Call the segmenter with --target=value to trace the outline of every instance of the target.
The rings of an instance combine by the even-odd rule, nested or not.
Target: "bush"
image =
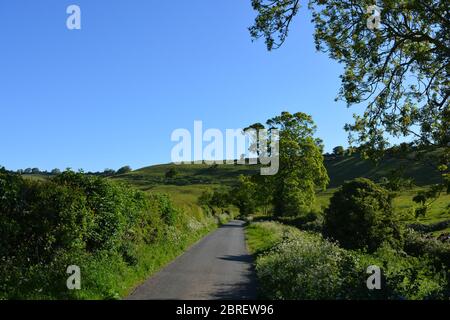
[[[333,244],[322,240],[320,237],[310,234],[305,234],[283,242],[272,250],[270,253],[259,258],[257,262],[257,272],[264,298],[271,299],[336,299],[341,296],[344,279],[341,277],[342,273],[342,269],[346,262],[343,251]]]
[[[167,179],[173,179],[178,173],[176,169],[174,168],[170,168],[167,172],[166,170],[165,177]]]
[[[409,228],[405,233],[405,239],[404,250],[410,255],[418,257],[423,256],[427,256],[433,259],[437,268],[442,268],[442,266],[450,266],[450,243],[444,243],[434,238],[425,237],[425,236]]]
[[[209,190],[204,190],[198,199],[198,204],[206,209],[213,214],[217,214],[215,208],[221,209],[220,214],[224,214],[229,210],[226,210],[230,207],[232,199],[231,200],[229,189],[223,188],[215,188],[213,191]]]
[[[384,299],[403,299],[412,300],[435,299],[449,299],[447,279],[449,275],[448,270],[438,269],[434,266],[433,259],[425,256],[419,257],[408,256],[404,252],[394,249],[387,245],[381,247],[371,256],[366,255],[364,260],[366,265],[376,265],[382,268],[382,290],[373,292],[371,296]]]
[[[153,194],[149,197],[156,206],[158,213],[159,211],[163,220],[166,224],[171,226],[176,224],[175,223],[177,222],[178,212],[176,208],[173,205],[168,195],[162,194]]]
[[[132,170],[130,166],[123,166],[125,167],[120,167],[122,168],[118,169],[116,174],[120,175],[121,174],[125,174],[131,172]]]
[[[302,215],[295,217],[278,217],[276,218],[278,222],[296,227],[302,230],[311,231],[317,231],[317,232],[321,231],[323,222],[323,215],[319,212],[314,210],[310,210],[310,211]]]
[[[398,245],[398,241],[401,240],[401,226],[398,217],[392,209],[390,193],[381,187],[369,180],[364,178],[359,178],[346,183],[332,196],[329,207],[325,211],[324,233],[328,237],[339,242],[342,247],[350,249],[361,249],[366,248],[371,252],[375,251],[385,240],[393,245]]]

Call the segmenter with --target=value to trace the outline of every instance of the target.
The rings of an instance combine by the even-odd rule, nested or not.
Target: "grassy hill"
[[[405,178],[411,178],[417,186],[424,186],[441,182],[441,177],[439,172],[432,166],[416,160],[406,159],[400,159],[392,157],[386,157],[377,164],[367,160],[362,159],[358,154],[351,156],[336,157],[332,156],[326,157],[325,163],[330,179],[330,183],[329,187],[337,187],[347,180],[351,180],[357,177],[365,177],[378,182],[383,177],[388,177],[394,171],[401,171]]]
[[[236,178],[242,174],[246,175],[258,173],[259,166],[255,165],[220,165],[214,166],[203,164],[185,164],[181,165],[169,164],[165,164],[146,167],[123,175],[116,176],[115,178],[125,180],[139,187],[144,190],[148,190],[158,185],[165,184],[182,186],[199,184],[204,185],[213,184],[232,185],[236,182]],[[418,161],[388,157],[376,164],[370,161],[362,159],[358,154],[350,156],[325,156],[325,163],[330,179],[330,183],[329,188],[334,188],[339,186],[347,180],[351,180],[357,177],[365,177],[377,181],[383,177],[387,177],[394,171],[402,171],[406,178],[412,178],[417,186],[423,186],[438,183],[440,180],[440,174],[430,166],[425,165]],[[177,174],[175,178],[169,179],[165,179],[165,173],[171,169],[176,170]]]

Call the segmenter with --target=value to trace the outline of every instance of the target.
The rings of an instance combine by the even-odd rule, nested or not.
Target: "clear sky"
[[[37,167],[48,170],[68,167],[95,171],[129,165],[135,168],[170,161],[171,149],[176,144],[169,139],[172,131],[178,128],[192,129],[194,120],[202,120],[205,128],[241,128],[255,122],[262,122],[284,110],[292,112],[302,111],[312,115],[318,127],[318,136],[324,140],[327,152],[337,145],[346,145],[347,135],[343,129],[344,124],[351,121],[355,109],[347,109],[344,103],[333,102],[339,90],[341,67],[326,55],[315,51],[309,10],[302,8],[285,45],[277,51],[267,53],[262,39],[252,44],[247,28],[253,23],[255,15],[249,0],[197,0],[193,1],[119,0],[42,0],[38,1],[2,0],[0,4],[0,132],[1,139],[0,164],[10,169]],[[66,29],[66,8],[72,4],[80,5],[82,14],[82,30]]]

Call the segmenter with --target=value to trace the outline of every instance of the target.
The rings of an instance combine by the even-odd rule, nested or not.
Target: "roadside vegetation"
[[[337,98],[346,102],[347,106],[362,106],[365,110],[355,113],[353,122],[345,125],[352,147],[347,150],[339,146],[332,151],[339,162],[327,168],[333,190],[321,191],[315,205],[310,202],[297,207],[295,215],[292,210],[277,212],[276,205],[268,211],[260,209],[266,205],[253,203],[259,215],[314,233],[299,232],[293,239],[284,240],[265,253],[258,253],[257,268],[264,296],[279,299],[323,299],[372,298],[399,299],[450,299],[449,287],[450,249],[449,217],[450,203],[450,121],[448,69],[449,58],[445,35],[449,22],[438,15],[446,5],[438,1],[383,1],[379,2],[381,25],[374,31],[361,21],[370,21],[365,1],[312,0],[308,3],[315,29],[314,34],[316,49],[342,65],[341,85]],[[287,41],[291,24],[299,12],[300,1],[296,0],[252,0],[252,5],[257,14],[254,25],[249,28],[252,39],[264,39],[268,50],[277,50]],[[369,291],[358,276],[370,264],[378,265],[383,273],[384,284],[381,290]],[[265,228],[251,224],[248,229],[249,243],[257,243],[254,228]],[[375,168],[350,156],[355,152],[374,163]],[[290,184],[297,193],[310,194],[310,189]],[[390,144],[392,137],[404,139],[409,142],[394,146]],[[298,132],[292,142],[300,144],[305,137],[304,132]],[[425,168],[420,174],[418,167]]]
[[[338,244],[325,239],[320,234],[302,231],[294,227],[287,226],[276,222],[256,222],[247,227],[248,244],[250,249],[256,256],[256,269],[260,285],[260,297],[266,299],[385,299],[448,299],[449,295],[448,271],[448,261],[436,259],[431,251],[413,255],[386,245],[380,246],[376,251],[369,254],[363,250],[349,250],[342,248]],[[367,267],[373,265],[379,266],[383,269],[381,290],[367,290],[366,279],[370,276],[366,273]],[[450,245],[436,244],[441,250],[446,252],[449,259]]]
[[[283,119],[280,134],[280,154],[295,154],[286,158],[280,157],[280,174],[268,177],[256,175],[240,177],[239,182],[229,194],[230,200],[250,222],[247,233],[249,247],[256,256],[256,267],[262,298],[270,299],[450,299],[450,234],[445,232],[449,225],[449,194],[444,192],[447,181],[444,173],[441,183],[420,188],[416,187],[414,179],[404,176],[401,171],[393,172],[375,182],[367,178],[348,179],[332,191],[323,191],[328,184],[327,171],[322,171],[324,159],[320,156],[298,159],[294,157],[310,153],[313,148],[321,148],[320,144],[308,145],[303,141],[319,141],[314,135],[312,119],[305,128],[303,120],[309,118],[299,113],[294,115],[284,112],[277,119]],[[370,290],[365,283],[368,277],[367,270],[371,266],[376,266],[381,270],[382,282],[380,289]],[[431,214],[439,217],[439,222],[425,224],[418,222]],[[337,147],[334,151],[336,157],[343,159],[349,151]],[[415,193],[410,194],[411,206],[404,206],[406,199],[404,194],[415,189]],[[318,199],[312,190],[318,191],[323,197]],[[251,222],[259,220],[271,220],[276,222]],[[273,120],[268,120],[267,124],[273,127]],[[440,236],[434,236],[440,230]]]
[[[215,228],[220,221],[225,222],[229,217],[224,214],[217,216],[201,211],[193,215],[178,209],[167,195],[159,193],[144,193],[124,183],[112,181],[102,177],[67,171],[55,175],[49,179],[31,179],[0,169],[0,272],[2,276],[0,282],[0,299],[117,299],[127,294],[136,285],[147,278],[184,251],[187,247]],[[66,271],[70,265],[80,266],[81,275],[81,290],[67,290],[66,281],[69,276]]]

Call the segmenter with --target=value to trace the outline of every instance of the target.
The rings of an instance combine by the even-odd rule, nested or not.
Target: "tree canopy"
[[[359,143],[367,155],[376,158],[378,153],[387,147],[389,136],[400,137],[413,137],[415,144],[422,146],[448,146],[450,142],[450,110],[449,106],[450,84],[450,13],[447,1],[425,0],[379,0],[381,26],[376,31],[368,28],[367,21],[371,15],[367,8],[375,3],[371,0],[309,0],[309,7],[312,11],[315,28],[314,38],[317,50],[327,53],[333,59],[344,65],[338,99],[344,99],[349,106],[366,102],[366,111],[355,116],[355,122],[346,126],[351,142]],[[264,37],[268,50],[279,48],[286,40],[292,20],[299,11],[299,0],[252,0],[253,7],[258,13],[254,25],[249,29],[253,38]]]
[[[267,120],[266,124],[270,135],[270,131],[276,129],[279,133],[279,172],[275,175],[255,178],[255,181],[262,186],[267,186],[257,191],[263,194],[263,198],[271,200],[273,204],[276,215],[296,216],[309,211],[314,202],[316,189],[325,188],[329,181],[328,175],[324,166],[322,152],[323,150],[322,141],[314,136],[316,127],[310,115],[300,112],[293,114],[283,111],[280,115]],[[266,147],[258,146],[264,150]],[[256,125],[261,128],[261,123]],[[248,127],[251,128],[255,127],[255,125]]]

